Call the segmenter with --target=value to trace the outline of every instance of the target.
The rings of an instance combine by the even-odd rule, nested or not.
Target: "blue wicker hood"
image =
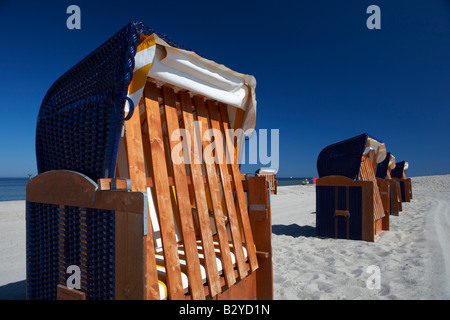
[[[38,174],[51,170],[73,170],[84,174],[94,180],[114,176],[118,144],[124,119],[124,105],[127,100],[127,89],[133,76],[134,58],[141,34],[152,35],[154,31],[146,27],[140,22],[131,22],[64,74],[51,86],[42,102],[37,120],[36,137],[36,151]],[[157,35],[171,45],[183,48],[178,44],[173,42],[163,35]]]

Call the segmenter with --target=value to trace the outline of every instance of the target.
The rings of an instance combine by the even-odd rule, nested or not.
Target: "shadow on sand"
[[[292,224],[290,225],[272,225],[272,233],[278,235],[285,235],[295,237],[315,237],[317,236],[317,232],[315,227],[309,226],[300,226],[296,224]]]
[[[1,286],[0,287],[0,300],[25,300],[26,298],[26,282],[27,281],[24,280],[12,283],[11,283]]]

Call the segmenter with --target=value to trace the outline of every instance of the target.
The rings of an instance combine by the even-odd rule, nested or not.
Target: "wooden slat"
[[[191,279],[188,274],[188,269],[186,260],[186,256],[183,254],[179,254],[181,271],[188,277],[189,281],[190,284],[191,280]],[[158,265],[165,268],[166,267],[164,259],[164,256],[158,253],[155,255]],[[204,292],[205,292],[203,285],[199,288],[203,291],[203,297],[206,297],[205,296]],[[189,292],[193,300],[197,299],[192,295],[193,291]],[[201,279],[201,280],[205,285],[206,283],[206,277],[205,279]],[[185,261],[181,261],[182,260],[183,260]]]
[[[382,202],[383,208],[386,216],[390,214],[390,203],[389,186],[389,182],[386,180],[379,178],[375,178],[377,179],[377,183],[379,190],[380,195]]]
[[[195,201],[197,209],[200,233],[203,247],[205,251],[205,266],[210,292],[213,297],[220,293],[221,290],[213,243],[212,234],[206,200],[206,196],[201,167],[201,161],[198,149],[202,147],[197,145],[196,131],[194,128],[194,117],[191,99],[188,93],[184,92],[180,92],[180,99],[182,110],[183,120],[185,128],[190,134],[190,139],[188,149],[190,153],[190,173],[193,185]]]
[[[108,178],[104,178],[102,179],[98,179],[98,185],[100,190],[111,190],[112,186],[112,180],[114,179]],[[126,190],[127,186],[127,181],[125,180],[117,179],[115,182],[116,185],[114,190]]]
[[[224,270],[227,285],[229,286],[233,285],[236,281],[234,274],[230,252],[230,250],[225,222],[225,216],[222,207],[222,201],[217,176],[216,161],[212,158],[211,161],[204,161],[206,170],[214,217],[220,247],[221,259]],[[211,143],[212,138],[210,134],[206,110],[203,98],[196,96],[194,100],[197,112],[197,118],[201,125],[202,129],[201,136],[203,137],[202,142],[204,157],[211,157],[214,155],[208,155],[207,152]],[[223,146],[216,143],[216,154],[223,154]],[[219,138],[216,142],[222,142]]]
[[[181,271],[178,256],[174,221],[169,188],[167,167],[164,152],[164,145],[158,99],[158,92],[155,84],[147,82],[144,90],[145,104],[149,134],[151,155],[153,170],[156,195],[156,199],[158,206],[158,213],[165,259],[167,267],[166,269],[168,277],[168,297],[171,299],[184,299],[184,294],[182,286]]]
[[[125,124],[125,128],[126,132],[125,137],[126,150],[128,162],[129,175],[132,182],[132,191],[146,191],[146,183],[145,164],[144,159],[142,139],[140,122],[139,117],[139,112],[136,112]]]
[[[173,86],[166,85],[155,90],[158,92],[158,101],[160,104],[160,113],[161,125],[164,149],[164,154],[167,166],[167,171],[168,177],[172,177],[172,181],[174,176],[173,169],[171,163],[172,162],[171,157],[170,137],[168,133],[164,102],[163,95],[163,88],[173,88]],[[179,211],[176,198],[175,183],[169,187],[170,191],[170,195],[172,206],[173,214],[175,222],[175,227],[177,239],[177,242],[182,241],[183,233],[178,232],[178,229],[181,224]]]
[[[153,177],[147,177],[146,179],[146,183],[147,187],[154,187]],[[175,183],[173,177],[169,176],[168,179],[169,182],[169,186],[175,186]],[[188,185],[192,185],[191,175],[187,175],[185,178]],[[207,182],[207,178],[206,176],[202,176],[203,178],[203,183],[206,184]],[[218,173],[217,178],[220,182],[221,181],[221,177]],[[232,175],[228,175],[228,179],[232,179]],[[242,178],[242,180],[245,180],[245,178]],[[106,182],[105,185],[106,187]]]
[[[385,230],[389,230],[390,203],[389,186],[389,182],[383,179],[377,178],[377,182],[379,189],[379,191],[385,215],[382,219],[382,229]]]
[[[249,216],[254,237],[254,241],[256,246],[258,259],[258,270],[256,271],[257,293],[257,299],[264,300],[273,300],[273,281],[272,250],[272,244],[271,240],[272,232],[271,207],[269,201],[267,191],[267,181],[262,177],[248,177],[248,191],[247,193],[249,205],[263,205],[267,206],[267,218],[263,219],[259,219],[251,214]],[[259,252],[264,252],[264,254],[258,253]]]
[[[220,247],[220,243],[219,243],[215,241],[214,244],[215,249],[215,253],[218,258],[221,258],[221,254],[220,252],[221,248]],[[198,251],[200,254],[204,254],[204,251],[202,245],[201,247],[201,242],[197,242],[197,247]],[[234,249],[233,245],[229,243],[229,248],[231,249],[231,253],[234,254]],[[179,250],[184,250],[184,246],[179,246]],[[181,254],[180,253],[180,258],[185,255]],[[232,265],[235,266],[235,263]],[[236,276],[233,277],[236,278]],[[233,272],[236,274],[234,271]]]
[[[153,199],[157,199],[152,177],[154,176],[153,172],[153,168],[151,156],[150,146],[150,142],[148,134],[147,115],[144,111],[142,115],[145,118],[144,123],[142,130],[143,147],[147,173],[146,182],[147,187],[150,187],[150,190],[149,190],[152,201]],[[157,209],[157,203],[150,204],[150,202],[148,206],[153,205],[152,211]],[[152,249],[151,254],[154,255],[155,250],[154,246],[155,244],[153,241],[152,245]],[[149,185],[149,179],[152,181]],[[153,230],[155,229],[150,229],[150,225],[148,230]],[[158,235],[160,235],[160,231],[158,231]],[[173,187],[173,180],[171,185]],[[151,210],[149,206],[149,212]],[[155,237],[158,237],[156,234]],[[142,116],[141,120],[142,122]]]
[[[238,108],[236,108],[235,111],[235,115],[233,129],[236,130],[241,130],[243,133],[242,128],[246,112],[245,111],[245,110]],[[241,143],[245,143],[241,139],[237,141],[233,141],[233,145],[235,150],[240,150],[241,146]]]
[[[394,179],[397,183],[396,182],[397,188],[397,197],[399,209],[399,211],[402,211],[402,203],[401,188],[399,180],[398,182],[394,177]]]
[[[237,213],[232,190],[232,181],[229,176],[228,166],[226,162],[225,146],[223,133],[221,129],[218,107],[212,101],[208,101],[207,104],[209,112],[211,125],[212,129],[221,133],[222,137],[215,137],[215,141],[216,145],[221,145],[217,148],[220,150],[224,150],[220,156],[221,156],[219,163],[219,168],[222,180],[222,185],[226,207],[228,213],[230,229],[234,247],[235,249],[237,264],[240,277],[243,278],[248,274],[247,265],[245,262],[245,258],[242,246],[243,241]],[[255,251],[251,248],[247,248],[247,251]],[[242,184],[241,180],[238,181]]]
[[[205,299],[201,274],[200,265],[196,243],[194,224],[190,202],[189,193],[184,163],[176,163],[172,162],[174,183],[176,188],[177,204],[179,210],[181,231],[183,235],[183,241],[185,245],[185,251],[187,267],[186,269],[189,280],[189,285],[193,299]],[[181,141],[181,139],[173,140],[172,134],[180,129],[178,123],[178,119],[176,107],[176,97],[173,88],[163,87],[163,93],[165,113],[171,152]]]
[[[372,164],[369,156],[362,160],[360,172],[361,179],[365,181],[369,181],[373,182],[374,186],[374,194],[373,198],[374,206],[374,216],[375,220],[380,219],[385,216],[382,201],[381,199],[377,182],[374,172],[372,168]]]
[[[132,191],[137,191],[146,192],[146,180],[145,165],[141,129],[140,116],[139,112],[135,112],[131,118],[125,124],[125,128],[126,132],[125,137],[125,147],[127,155],[129,176],[132,182]],[[156,262],[153,255],[154,249],[154,244],[152,234],[150,233],[143,237],[143,243],[144,259],[146,267],[144,271],[144,275],[146,290],[144,290],[145,299],[154,299],[159,300],[159,290],[157,282],[156,266]],[[151,219],[148,218],[148,230],[152,230]]]
[[[242,223],[243,230],[245,237],[249,259],[252,271],[256,270],[258,268],[258,264],[256,254],[254,248],[254,244],[253,237],[249,220],[246,201],[241,179],[237,157],[237,152],[233,152],[229,149],[234,149],[231,143],[231,139],[228,134],[228,130],[230,125],[226,105],[219,102],[220,116],[221,121],[223,127],[223,131],[222,131],[226,138],[226,146],[229,151],[229,155],[234,154],[234,159],[231,159],[231,164],[232,174],[236,192],[236,196]]]
[[[397,185],[396,181],[391,179],[389,179],[385,180],[389,183],[389,188],[390,196],[389,194],[390,204],[390,214],[397,215],[399,214],[398,198],[397,193]]]
[[[374,242],[375,238],[374,229],[376,225],[374,217],[374,200],[373,202],[374,185],[369,181],[359,181],[364,184],[362,186],[362,240]]]
[[[129,179],[128,161],[126,151],[125,141],[125,137],[121,137],[119,141],[117,153],[116,168],[115,177],[127,178]]]
[[[146,297],[148,299],[159,299],[159,289],[157,285],[155,290],[151,283],[147,283],[147,291],[145,287],[146,282],[151,281],[147,273],[147,279],[136,276],[144,273],[146,268],[145,257],[150,258],[146,253],[143,247],[145,243],[143,240],[143,219],[142,215],[126,212],[116,211],[115,214],[115,273],[115,298],[118,300],[139,300]],[[157,283],[156,262],[154,271],[156,278],[151,280]],[[150,256],[154,259],[154,255]]]

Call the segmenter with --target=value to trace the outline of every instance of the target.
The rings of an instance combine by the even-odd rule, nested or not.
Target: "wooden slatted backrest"
[[[263,176],[264,176],[269,183],[270,181],[271,192],[274,193],[276,192],[276,175],[274,174],[261,174],[261,173],[258,175]]]
[[[234,142],[228,131],[231,127],[227,106],[184,91],[177,92],[169,86],[158,87],[154,82],[147,81],[139,109],[125,125],[124,147],[119,147],[117,174],[131,179],[133,190],[148,191],[150,216],[148,220],[149,230],[157,231],[143,239],[146,256],[146,278],[147,282],[146,299],[159,299],[156,265],[162,264],[166,271],[167,293],[169,299],[184,299],[182,272],[187,274],[190,295],[195,299],[205,299],[205,292],[213,297],[221,293],[221,274],[229,287],[255,270],[258,266],[244,192]],[[163,254],[163,262],[154,258],[159,246]],[[231,156],[231,163],[227,163],[225,149]],[[206,274],[206,282],[202,277],[202,265]],[[217,258],[219,258],[222,271],[218,270]],[[204,291],[204,282],[208,287]]]
[[[374,168],[373,163],[369,154],[368,156],[364,156],[361,164],[360,173],[360,180],[373,182],[374,186],[373,192],[374,194],[373,200],[374,204],[374,219],[376,220],[380,219],[385,216],[382,202],[378,186],[377,180],[374,173]]]
[[[392,179],[390,171],[391,171],[390,166],[387,171],[386,178],[387,179]]]

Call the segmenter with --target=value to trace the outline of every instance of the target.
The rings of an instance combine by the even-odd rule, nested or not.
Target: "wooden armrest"
[[[336,217],[339,216],[349,217],[350,216],[349,211],[350,210],[335,210],[335,215]]]
[[[57,300],[86,300],[86,298],[85,293],[75,289],[71,289],[65,286],[61,285],[57,285]]]

